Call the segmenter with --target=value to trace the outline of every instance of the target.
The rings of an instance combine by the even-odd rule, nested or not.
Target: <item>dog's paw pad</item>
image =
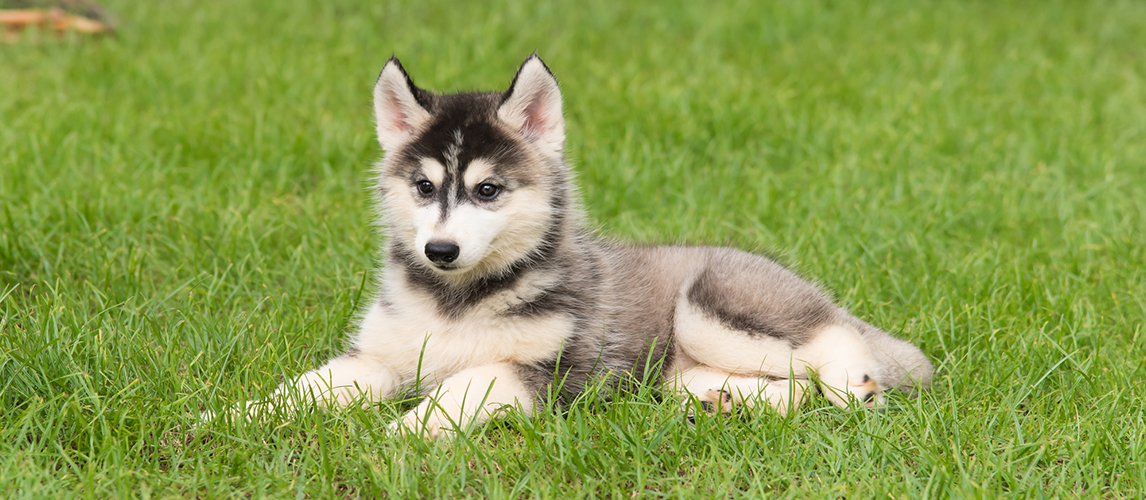
[[[711,415],[728,414],[732,412],[734,408],[735,402],[730,392],[725,390],[715,389],[711,389],[702,394],[696,396],[696,402],[703,412]],[[690,404],[686,403],[687,410],[686,415],[686,419],[689,424],[696,424],[696,414],[695,407]]]
[[[732,395],[728,390],[708,389],[699,399],[701,406],[709,413],[715,414],[718,413],[729,413],[733,410],[734,402]]]
[[[869,375],[864,375],[859,384],[851,384],[848,389],[851,394],[865,407],[874,407],[881,406],[883,402],[882,392],[878,384]]]
[[[836,383],[831,383],[831,378],[825,380],[821,378],[821,394],[838,406],[845,408],[865,407],[872,408],[882,406],[885,401],[882,389],[874,378],[866,374],[858,377],[847,377],[845,373]]]

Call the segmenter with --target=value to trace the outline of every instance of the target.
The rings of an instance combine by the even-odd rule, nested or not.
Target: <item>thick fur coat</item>
[[[303,398],[334,404],[362,404],[423,388],[427,398],[392,427],[434,436],[479,422],[509,406],[534,413],[551,394],[562,403],[590,387],[625,388],[630,382],[663,383],[666,390],[722,411],[738,404],[767,404],[782,414],[796,407],[813,387],[837,405],[880,405],[887,389],[915,390],[927,386],[933,369],[919,349],[847,313],[813,285],[768,258],[729,248],[626,245],[600,239],[584,224],[570,167],[565,163],[562,100],[557,81],[536,54],[525,61],[506,92],[437,94],[417,88],[396,58],[383,68],[374,90],[377,136],[386,156],[377,169],[377,186],[387,247],[379,281],[381,291],[365,311],[346,353],[280,387],[264,405],[293,404]]]

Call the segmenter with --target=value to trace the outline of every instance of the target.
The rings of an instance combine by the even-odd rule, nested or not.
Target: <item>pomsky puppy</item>
[[[571,167],[565,163],[562,99],[556,78],[536,54],[524,61],[506,92],[439,94],[417,88],[395,57],[385,64],[373,92],[378,140],[385,154],[376,172],[386,250],[377,296],[370,300],[347,352],[281,386],[271,397],[241,410],[315,400],[332,405],[363,404],[408,393],[416,386],[428,397],[391,428],[433,437],[483,421],[510,405],[532,414],[548,402],[560,405],[586,390],[625,389],[633,381],[654,381],[686,401],[693,396],[707,408],[726,411],[733,405],[767,404],[782,414],[799,405],[808,391],[818,388],[833,404],[876,406],[884,401],[883,391],[895,388],[913,392],[928,385],[933,367],[919,349],[847,313],[813,285],[770,259],[730,248],[627,245],[599,238],[585,224]]]

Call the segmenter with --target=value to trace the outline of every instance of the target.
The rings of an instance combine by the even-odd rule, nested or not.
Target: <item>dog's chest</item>
[[[455,318],[442,315],[431,298],[414,294],[398,296],[385,307],[372,309],[364,319],[356,346],[408,375],[440,379],[467,368],[503,362],[532,363],[556,358],[565,340],[573,331],[574,320],[570,315],[557,313],[540,316],[516,316],[504,314],[506,301],[498,299],[480,305]]]

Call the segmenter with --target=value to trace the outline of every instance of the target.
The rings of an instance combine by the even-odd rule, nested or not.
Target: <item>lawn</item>
[[[0,49],[0,492],[10,498],[198,497],[597,498],[1139,497],[1146,488],[1146,71],[1146,5],[1139,2],[626,2],[508,3],[299,1],[108,2],[121,30],[107,39],[28,35]],[[393,401],[362,409],[292,413],[280,420],[196,425],[199,412],[267,394],[277,384],[340,352],[359,308],[372,295],[378,236],[373,227],[370,170],[381,154],[372,133],[371,87],[385,60],[397,54],[420,86],[437,90],[504,89],[521,61],[536,49],[563,83],[570,156],[582,185],[587,212],[603,234],[635,241],[725,244],[768,253],[821,284],[859,316],[918,344],[938,367],[934,386],[917,400],[894,396],[886,410],[843,411],[818,398],[785,419],[763,410],[687,422],[675,403],[649,390],[603,406],[587,401],[530,420],[514,415],[447,443],[386,435],[383,425],[406,407]]]

